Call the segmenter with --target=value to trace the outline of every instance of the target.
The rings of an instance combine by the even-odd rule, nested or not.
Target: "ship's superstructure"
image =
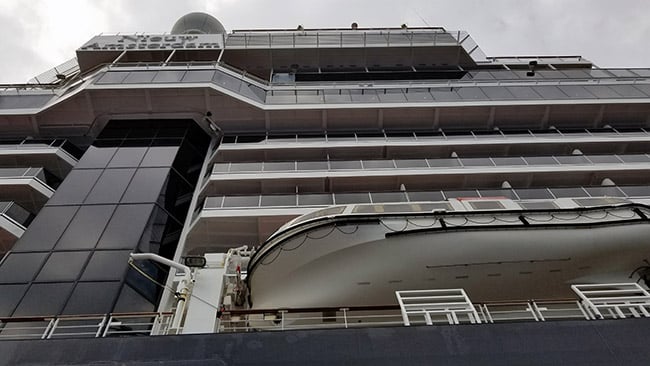
[[[23,85],[3,85],[0,96],[0,338],[25,339],[226,332],[348,326],[353,312],[358,325],[406,325],[410,316],[422,324],[509,321],[523,318],[538,320],[566,317],[589,319],[649,315],[650,297],[644,286],[650,270],[650,220],[650,69],[602,69],[580,56],[487,57],[466,32],[427,27],[321,29],[237,30],[227,33],[219,21],[206,14],[192,13],[178,20],[170,34],[121,34],[96,36],[77,50],[76,58]]]

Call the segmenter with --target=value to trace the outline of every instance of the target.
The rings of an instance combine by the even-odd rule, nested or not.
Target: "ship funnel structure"
[[[226,31],[223,25],[214,17],[208,14],[201,12],[193,12],[185,15],[178,19],[171,29],[171,34],[225,34]]]

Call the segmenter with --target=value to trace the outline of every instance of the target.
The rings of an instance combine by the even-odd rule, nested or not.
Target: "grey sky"
[[[354,21],[363,27],[376,26],[398,26],[404,23],[413,26],[443,26],[449,30],[467,29],[488,56],[519,55],[582,55],[602,67],[650,67],[650,20],[650,0],[428,0],[345,0],[313,1],[299,0],[193,0],[180,1],[166,0],[1,0],[0,5],[0,45],[3,54],[0,58],[0,83],[23,82],[73,57],[75,49],[95,35],[102,32],[168,32],[177,18],[191,11],[205,11],[217,17],[228,29],[275,28],[295,28],[299,23],[308,28],[323,27],[347,27]]]

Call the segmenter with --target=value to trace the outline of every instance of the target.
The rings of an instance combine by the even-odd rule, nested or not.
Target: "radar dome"
[[[170,34],[217,34],[226,33],[224,26],[214,17],[208,14],[201,12],[193,12],[183,16],[177,20],[172,29]]]

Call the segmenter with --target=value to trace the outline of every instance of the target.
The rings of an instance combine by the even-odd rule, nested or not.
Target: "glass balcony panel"
[[[514,86],[505,88],[517,99],[541,99],[543,98],[530,87],[526,86]]]
[[[351,103],[352,99],[349,92],[346,90],[325,90],[324,93],[325,103]]]
[[[351,90],[350,93],[351,98],[352,102],[356,103],[375,102],[379,101],[379,99],[376,91],[374,90]]]
[[[592,162],[596,164],[620,164],[622,160],[618,159],[615,155],[586,155],[587,158]]]
[[[516,201],[517,197],[512,189],[497,189],[493,190],[485,189],[480,189],[479,192],[482,198],[506,198],[511,199]]]
[[[314,206],[333,205],[333,199],[332,194],[302,194],[298,196],[298,204],[301,206]]]
[[[433,100],[433,97],[428,90],[429,89],[421,88],[409,88],[405,94],[406,99],[410,102],[428,102]]]
[[[394,163],[392,160],[363,160],[362,162],[364,169],[388,169],[395,168]]]
[[[650,186],[621,186],[623,187],[618,187],[629,197],[649,197],[650,195]]]
[[[618,155],[618,157],[626,163],[646,163],[650,161],[650,157],[647,156],[649,155],[643,154],[630,154],[626,155]]]
[[[320,170],[327,170],[329,169],[328,162],[326,161],[307,161],[305,162],[297,162],[297,170],[299,171]]]
[[[223,204],[224,198],[223,196],[217,196],[215,197],[207,197],[205,201],[204,206],[206,208],[221,208]]]
[[[480,89],[486,94],[489,99],[494,100],[508,100],[516,98],[507,88],[501,87],[481,87]]]
[[[444,194],[447,199],[454,198],[469,198],[480,197],[480,196],[477,190],[444,190],[443,192]]]
[[[265,162],[263,168],[265,172],[278,171],[294,171],[296,170],[296,166],[295,162],[291,161],[292,162]]]
[[[178,70],[168,71],[159,71],[153,79],[152,81],[155,83],[172,83],[179,82],[185,74],[187,72],[184,70]]]
[[[648,84],[637,84],[636,83],[635,88],[641,91],[648,96],[650,96],[650,85]]]
[[[457,92],[459,96],[463,99],[468,100],[485,100],[489,99],[481,90],[480,88],[476,87],[465,87],[463,88],[459,88]]]
[[[395,165],[396,163],[397,168],[425,168],[429,167],[425,159],[406,159],[404,160],[395,160]]]
[[[592,78],[613,78],[613,74],[605,70],[599,69],[593,69],[589,71]]]
[[[555,156],[556,160],[560,162],[560,164],[590,164],[590,162],[583,156],[578,155],[574,155],[572,156]]]
[[[569,97],[558,88],[559,87],[553,86],[534,86],[533,89],[540,95],[545,99],[565,99]]]
[[[624,69],[609,69],[608,71],[610,72],[617,77],[621,78],[626,77],[636,77],[636,75],[632,72],[630,70]]]
[[[574,70],[562,70],[561,72],[569,78],[574,79],[591,79],[591,75],[587,72],[583,70],[576,69]]]
[[[444,200],[444,197],[440,191],[412,191],[414,192],[409,191],[407,194],[409,201],[413,202],[442,201]]]
[[[644,98],[647,96],[646,95],[632,85],[610,85],[609,88],[610,88],[620,95],[624,97],[635,97]]]
[[[321,91],[311,90],[298,90],[296,93],[297,103],[312,104],[319,104],[324,102],[324,96]]]
[[[552,199],[554,198],[548,189],[542,188],[531,188],[527,189],[515,189],[516,194],[522,199]]]
[[[553,194],[554,194],[556,198],[562,198],[583,197],[588,197],[589,195],[584,189],[580,187],[574,187],[576,188],[571,187],[573,188],[552,188],[551,190]]]
[[[258,172],[262,171],[262,163],[260,162],[254,162],[252,163],[231,163],[230,172]]]
[[[151,82],[158,72],[154,71],[133,71],[124,79],[123,83],[151,83]]]
[[[588,192],[590,196],[595,197],[626,197],[625,193],[622,192],[620,188],[612,186],[604,186],[602,187],[585,187],[584,189]]]
[[[100,79],[95,83],[97,84],[121,84],[127,76],[128,76],[129,72],[119,71],[108,71],[102,75]]]
[[[472,166],[473,167],[479,167],[494,166],[494,163],[488,158],[462,158],[461,161],[464,166],[468,167]]]
[[[590,93],[584,88],[582,86],[576,85],[561,85],[557,87],[561,90],[561,91],[567,95],[572,98],[594,98],[594,95]]]
[[[211,70],[188,70],[181,81],[182,82],[186,83],[207,82],[212,81],[215,71]]]
[[[583,87],[589,92],[594,95],[598,98],[618,98],[622,97],[607,85],[588,85]]]
[[[297,195],[261,195],[261,206],[271,206],[286,207],[290,207],[297,206]]]
[[[556,209],[557,205],[552,201],[531,201],[529,202],[518,202],[519,205],[524,208],[530,210],[543,210]]]
[[[432,167],[460,167],[461,165],[459,159],[455,158],[451,158],[447,159],[427,159],[428,164]]]
[[[436,101],[444,102],[449,101],[453,101],[453,102],[462,100],[462,99],[453,88],[431,88],[430,92],[433,97]]]
[[[490,72],[494,77],[497,80],[516,80],[520,79],[519,75],[516,73],[512,71],[508,70],[497,70],[495,71],[490,71]]]
[[[353,161],[330,161],[330,168],[333,170],[361,170],[362,168],[361,161],[357,160]]]
[[[469,75],[471,79],[478,80],[493,80],[495,79],[494,75],[487,71],[472,71],[467,74]]]
[[[213,165],[213,168],[212,172],[215,173],[225,173],[229,171],[229,169],[230,163],[217,163]]]
[[[404,93],[402,89],[388,89],[382,92],[381,90],[378,94],[379,100],[382,102],[404,102],[407,100]]]
[[[335,201],[337,205],[345,204],[366,203],[371,203],[369,193],[335,193]]]
[[[225,196],[223,206],[224,208],[243,207],[258,207],[259,205],[260,196]]]
[[[520,157],[494,157],[492,159],[497,166],[505,166],[522,165],[526,165],[526,162]]]
[[[379,203],[400,202],[407,202],[406,196],[404,192],[378,192],[374,193],[371,193],[372,203]]]
[[[354,133],[338,132],[331,132],[327,134],[327,140],[330,141],[355,141],[356,143],[356,136]]]
[[[634,69],[630,70],[633,72],[637,75],[643,77],[650,77],[650,69]]]
[[[529,165],[557,165],[558,163],[553,157],[549,156],[538,156],[534,157],[524,157],[524,158]]]

